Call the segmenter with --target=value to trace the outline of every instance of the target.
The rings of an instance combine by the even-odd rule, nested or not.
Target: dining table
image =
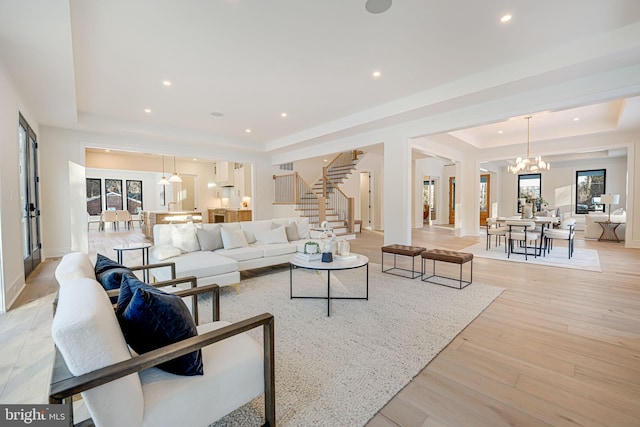
[[[560,217],[554,216],[549,217],[539,216],[535,216],[531,218],[523,218],[520,216],[510,216],[508,217],[500,217],[496,218],[496,223],[504,223],[508,221],[512,222],[514,221],[531,222],[531,221],[535,222],[536,226],[540,226],[540,243],[538,251],[538,255],[542,255],[545,256],[546,252],[546,243],[544,237],[544,233],[547,228],[554,224],[560,223]]]

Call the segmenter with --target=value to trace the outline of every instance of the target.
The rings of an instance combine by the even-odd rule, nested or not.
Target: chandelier
[[[514,174],[518,174],[522,172],[533,172],[548,171],[550,168],[550,164],[542,160],[541,156],[531,157],[530,154],[530,122],[531,116],[524,117],[527,121],[527,158],[518,157],[515,161],[515,165],[508,165],[508,172]]]

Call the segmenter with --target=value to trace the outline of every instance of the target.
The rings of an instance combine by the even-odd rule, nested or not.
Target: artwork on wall
[[[137,213],[143,209],[142,196],[142,180],[126,180],[127,205],[127,209],[132,215]]]
[[[116,179],[105,179],[105,198],[106,202],[105,205],[106,209],[123,210],[122,180]]]
[[[102,210],[102,200],[101,183],[101,179],[91,178],[86,178],[86,195],[87,211],[89,215],[96,216],[101,214]]]
[[[166,205],[165,192],[165,185],[160,185],[160,198],[159,198],[161,207]]]

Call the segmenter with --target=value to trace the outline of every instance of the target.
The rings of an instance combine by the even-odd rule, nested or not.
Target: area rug
[[[279,426],[362,426],[370,419],[501,293],[503,289],[474,282],[463,291],[382,273],[378,264],[370,264],[369,269],[369,300],[331,300],[331,317],[327,317],[327,300],[303,299],[290,299],[289,269],[281,269],[242,281],[237,292],[230,286],[221,290],[221,316],[223,320],[236,321],[265,312],[275,315],[276,415]],[[365,296],[366,268],[331,273],[331,293],[336,296]],[[296,269],[293,274],[295,295],[326,295],[327,273]],[[215,423],[215,427],[259,425],[263,422],[263,399],[259,398]],[[208,313],[210,301],[203,300],[200,314]],[[261,330],[249,332],[258,342],[262,342]]]
[[[520,254],[512,254],[508,259],[504,244],[498,247],[494,247],[495,239],[493,239],[491,249],[487,251],[484,241],[463,249],[460,251],[473,253],[475,257],[517,262],[523,262],[551,267],[566,268],[601,272],[601,269],[597,250],[581,248],[576,248],[571,259],[569,259],[566,244],[562,246],[556,242],[553,250],[548,253],[544,257],[540,256],[534,258],[531,254],[526,261],[524,255]]]

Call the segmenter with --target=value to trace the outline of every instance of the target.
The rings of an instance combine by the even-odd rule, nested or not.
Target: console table
[[[602,232],[597,241],[611,241],[620,242],[620,241],[616,233],[616,229],[623,223],[618,222],[602,221],[594,221],[602,227]]]

